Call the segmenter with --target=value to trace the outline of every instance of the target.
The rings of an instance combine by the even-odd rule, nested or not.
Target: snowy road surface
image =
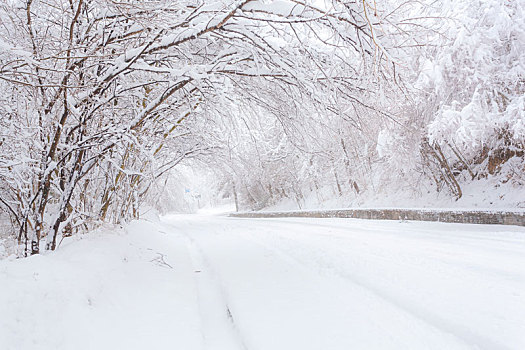
[[[0,349],[246,349],[250,350],[427,349],[525,349],[525,228],[516,227],[413,222],[371,221],[352,219],[240,219],[210,216],[170,216],[158,223],[138,222],[129,226],[126,233],[104,233],[89,235],[84,239],[69,242],[53,254],[15,261],[0,261]]]

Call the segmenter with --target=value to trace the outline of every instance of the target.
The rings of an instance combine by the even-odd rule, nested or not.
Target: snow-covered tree
[[[223,105],[234,96],[250,96],[252,103],[272,108],[283,116],[294,107],[297,114],[304,99],[321,102],[328,91],[349,91],[360,88],[361,72],[372,71],[377,77],[388,74],[394,65],[383,23],[379,22],[380,9],[372,2],[257,1],[253,0],[231,1],[183,1],[30,0],[5,2],[0,7],[0,81],[5,92],[0,110],[2,118],[1,168],[2,191],[0,195],[2,206],[17,224],[19,242],[25,243],[26,250],[36,254],[44,240],[49,249],[55,249],[59,238],[89,221],[112,218],[116,220],[136,212],[137,205],[151,183],[183,158],[208,149],[187,131],[186,123],[197,114],[212,111],[214,105]]]

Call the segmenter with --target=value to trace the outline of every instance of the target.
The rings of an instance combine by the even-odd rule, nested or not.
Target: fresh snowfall
[[[525,0],[0,0],[0,350],[165,350],[392,350],[419,349],[525,350]]]
[[[0,342],[2,349],[284,349],[523,349],[525,345],[525,229],[521,227],[412,222],[370,221],[355,219],[242,219],[208,215],[168,215],[159,220],[152,217],[121,227],[108,228],[65,240],[57,251],[20,260],[5,260],[0,263]]]

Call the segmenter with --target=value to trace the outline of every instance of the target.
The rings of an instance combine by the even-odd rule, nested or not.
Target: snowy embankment
[[[304,199],[298,202],[295,198],[286,198],[264,208],[263,211],[321,210],[345,208],[370,208],[444,210],[482,211],[525,211],[525,185],[515,185],[498,176],[493,176],[487,179],[481,179],[468,183],[462,183],[463,196],[458,200],[445,191],[438,192],[424,186],[417,191],[405,188],[399,189],[395,186],[385,191],[364,191],[358,195],[354,192],[339,196],[328,186],[321,188],[317,191],[305,191]]]
[[[159,349],[168,345],[177,349],[197,349],[200,343],[199,324],[192,266],[185,246],[175,239],[158,224],[143,222],[132,223],[126,229],[102,230],[67,241],[55,252],[12,261],[0,261],[0,349]]]
[[[194,215],[165,217],[162,222],[135,222],[124,229],[94,233],[67,242],[55,253],[18,260],[0,262],[0,349],[6,349],[232,349],[267,350],[313,349],[525,349],[525,227],[376,221],[342,219],[244,219]]]

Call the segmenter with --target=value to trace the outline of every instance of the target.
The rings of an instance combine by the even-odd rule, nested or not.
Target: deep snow
[[[355,219],[242,219],[205,215],[171,215],[159,222],[142,220],[121,228],[106,229],[66,241],[57,252],[25,259],[0,261],[0,349],[251,349],[285,350],[296,349],[524,349],[525,343],[525,227],[359,220]]]
[[[417,192],[410,189],[391,190],[384,193],[380,192],[366,191],[357,195],[353,193],[337,196],[330,187],[325,187],[317,191],[308,192],[304,199],[298,202],[296,199],[286,198],[261,210],[265,211],[306,210],[362,208],[425,208],[431,210],[482,210],[487,211],[496,210],[521,211],[525,210],[525,186],[517,186],[508,181],[504,182],[496,176],[486,179],[482,179],[467,183],[462,183],[463,196],[457,200],[450,195],[447,191],[437,192],[433,188],[421,189]]]

